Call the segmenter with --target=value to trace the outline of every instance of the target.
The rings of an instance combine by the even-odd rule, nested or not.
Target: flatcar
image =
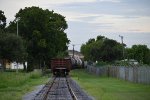
[[[71,59],[67,58],[53,58],[55,59],[51,59],[51,68],[53,75],[60,76],[64,76],[68,75],[71,69],[71,65],[72,67],[71,63]]]

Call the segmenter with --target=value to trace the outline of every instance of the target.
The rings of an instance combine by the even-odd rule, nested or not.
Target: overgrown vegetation
[[[97,100],[150,100],[150,85],[146,85],[131,83],[126,81],[115,79],[116,78],[101,77],[89,74],[89,73],[84,70],[80,70],[75,70],[71,71],[71,75],[79,84],[88,94],[92,96]]]
[[[26,73],[22,72],[17,73],[15,72],[1,72],[0,75],[0,100],[21,100],[23,95],[24,95],[28,92],[33,90],[37,85],[44,84],[48,81],[48,77],[46,76],[42,76],[40,72],[37,71],[35,72]]]
[[[95,66],[98,67],[104,66],[109,64],[109,63],[101,61],[98,61]]]

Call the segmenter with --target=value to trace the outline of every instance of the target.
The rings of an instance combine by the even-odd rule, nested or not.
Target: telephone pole
[[[124,53],[124,46],[123,39],[124,37],[120,35],[119,34],[120,39],[121,37],[122,47],[123,59],[124,60],[125,60]]]
[[[74,57],[74,51],[75,53],[74,47],[78,45],[83,45],[81,44],[72,44],[73,48],[73,56],[71,57]]]
[[[17,20],[17,38],[18,36],[18,23],[19,19],[17,18],[16,22]],[[16,61],[17,65],[16,67],[17,67],[16,73],[18,73],[18,61]]]
[[[72,47],[73,45],[73,58],[74,56],[74,47],[75,45],[73,43]]]

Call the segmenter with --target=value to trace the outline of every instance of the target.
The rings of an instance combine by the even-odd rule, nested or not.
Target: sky
[[[15,15],[19,10],[21,8],[29,7],[33,6],[37,6],[44,9],[54,10],[54,12],[58,13],[64,16],[65,16],[68,25],[68,29],[64,31],[68,34],[67,35],[71,42],[70,41],[69,49],[72,49],[72,45],[75,44],[75,50],[80,50],[80,48],[81,44],[85,43],[91,38],[95,38],[99,35],[105,36],[105,37],[116,40],[116,41],[121,42],[121,38],[118,36],[120,35],[124,37],[123,40],[127,47],[130,47],[135,44],[144,44],[148,46],[150,49],[150,0],[0,0],[0,10],[4,11],[4,13],[7,18],[7,23],[14,20],[15,16]]]

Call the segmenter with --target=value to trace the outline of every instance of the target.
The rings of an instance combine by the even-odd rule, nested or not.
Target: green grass
[[[20,73],[10,72],[0,72],[0,100],[21,100],[23,95],[27,94],[26,93],[31,91],[35,89],[35,86],[46,83],[48,81],[48,77],[46,76],[41,76],[41,73],[37,72],[25,73],[18,72]]]
[[[88,94],[92,96],[97,100],[150,100],[150,85],[137,84],[121,80],[114,78],[103,77],[92,75],[85,71],[86,70],[75,70],[71,71],[71,75],[79,84]]]

